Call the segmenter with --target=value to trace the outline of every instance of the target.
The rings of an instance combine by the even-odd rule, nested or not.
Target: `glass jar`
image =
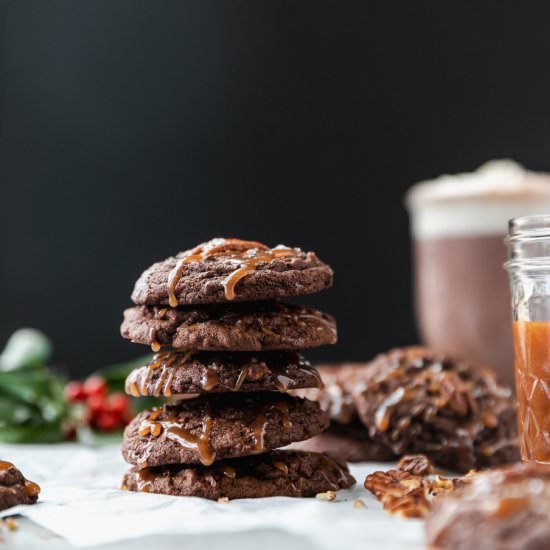
[[[505,265],[509,273],[511,288],[515,360],[515,373],[521,455],[523,460],[550,464],[550,214],[517,218],[509,221],[509,233],[506,241],[508,248],[508,260]]]
[[[438,351],[480,362],[495,370],[500,382],[510,386],[514,385],[514,367],[508,279],[502,265],[506,259],[506,250],[503,244],[509,219],[550,213],[550,174],[531,172],[510,161],[493,161],[471,173],[442,176],[434,180],[418,183],[409,190],[407,197],[413,242],[416,318],[422,342]]]

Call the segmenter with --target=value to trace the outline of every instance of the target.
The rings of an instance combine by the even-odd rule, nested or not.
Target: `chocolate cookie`
[[[498,385],[492,371],[470,362],[452,358],[425,348],[401,348],[379,356],[361,369],[356,370],[348,382],[354,385],[353,397],[360,419],[367,428],[372,439],[389,447],[397,455],[412,453],[425,453],[436,463],[460,472],[512,462],[520,459],[517,443],[516,406],[510,389]]]
[[[382,462],[394,460],[395,456],[389,447],[373,441],[368,435],[367,431],[363,425],[357,422],[345,425],[332,422],[329,428],[322,433],[310,439],[292,444],[291,449],[316,452],[325,452],[346,462]]]
[[[356,376],[364,371],[365,363],[337,363],[335,364],[323,364],[316,367],[322,379],[324,387],[295,391],[293,394],[319,402],[322,409],[328,412],[331,420],[336,424],[343,425],[352,423],[357,424],[358,417],[353,395],[357,389]]]
[[[175,465],[141,469],[134,467],[123,477],[122,489],[180,496],[193,496],[216,500],[220,498],[257,498],[278,496],[301,497],[310,497],[329,490],[334,491],[352,486],[355,482],[345,465],[323,454],[287,451],[275,451],[267,454],[218,462],[211,466],[203,466]]]
[[[263,453],[318,434],[328,426],[328,419],[317,403],[274,392],[254,392],[248,394],[236,393],[212,394],[143,412],[134,418],[125,431],[123,445],[123,455],[126,461],[141,467],[180,463],[209,465],[218,460]]]
[[[134,396],[170,396],[176,394],[193,394],[206,393],[268,391],[273,390],[284,392],[290,389],[308,387],[322,387],[321,378],[315,369],[298,352],[271,352],[255,353],[182,352],[169,351],[156,354],[147,365],[136,369],[130,373],[126,380],[125,388],[127,393]]]
[[[233,301],[254,301],[315,293],[332,285],[333,271],[312,252],[304,252],[299,249],[281,246],[270,248],[260,243],[235,239],[213,239],[194,248],[180,253],[176,256],[154,264],[139,277],[132,294],[132,300],[139,305],[168,305],[172,307],[182,304],[200,304]]]
[[[125,310],[120,334],[133,342],[155,346],[169,346],[174,348],[215,351],[241,351],[296,350],[337,343],[336,322],[331,316],[310,308],[273,301],[233,304],[211,304],[196,306],[183,306],[175,308],[154,306],[138,306]]]
[[[429,548],[436,550],[468,550],[475,548],[486,550],[532,550],[548,548],[550,537],[550,467],[531,463],[525,463],[506,468],[497,469],[474,476],[467,486],[437,501],[433,511],[427,518],[426,529]]]
[[[0,461],[0,511],[21,504],[33,504],[37,501],[40,490],[39,486],[32,482],[25,479],[21,472],[11,463],[6,461]]]

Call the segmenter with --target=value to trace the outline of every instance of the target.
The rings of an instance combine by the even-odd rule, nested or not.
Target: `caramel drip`
[[[5,461],[0,461],[0,471],[5,471],[10,469],[11,468],[15,468],[15,467],[11,462]]]
[[[235,479],[237,473],[236,468],[230,465],[224,465],[220,467],[220,468],[223,475],[231,479]]]
[[[255,451],[260,452],[265,451],[265,431],[268,424],[266,416],[276,408],[282,415],[281,422],[284,428],[288,428],[292,426],[292,423],[289,416],[289,408],[287,403],[281,402],[277,402],[272,404],[271,404],[264,407],[253,423],[252,428],[254,433],[255,445]]]
[[[247,377],[249,372],[249,368],[247,367],[243,367],[245,368],[242,368],[236,381],[233,391],[239,391]]]
[[[292,425],[292,423],[289,416],[289,408],[287,403],[283,402],[278,402],[273,405],[274,408],[278,409],[281,414],[282,418],[281,422],[282,422],[283,427],[289,429]]]
[[[212,418],[206,418],[202,424],[202,430],[199,436],[194,435],[180,426],[174,425],[167,427],[166,432],[167,438],[176,441],[182,446],[198,450],[200,462],[206,466],[210,466],[215,461],[215,452],[211,446],[210,441],[210,434],[212,426]]]
[[[156,333],[156,329],[152,326],[149,331],[149,338],[151,341],[151,349],[154,353],[159,352],[161,348],[161,344],[157,341]]]
[[[171,271],[168,278],[168,289],[169,305],[172,307],[177,307],[179,303],[177,298],[175,294],[175,288],[181,277],[186,264],[196,260],[198,261],[202,259],[202,254],[192,254],[192,255],[182,258],[178,260],[175,266]]]
[[[162,392],[165,397],[170,397],[172,394],[172,389],[171,387],[174,376],[177,369],[176,368],[172,368],[164,386]]]
[[[281,471],[286,475],[288,475],[289,470],[287,464],[281,461],[277,460],[273,460],[272,463],[273,467]]]
[[[224,282],[224,286],[225,296],[227,300],[234,300],[236,296],[235,291],[235,287],[240,280],[250,273],[254,272],[259,264],[265,262],[269,262],[277,258],[291,255],[296,252],[292,249],[273,249],[266,251],[258,251],[252,256],[243,258],[241,262],[242,266],[230,275]]]
[[[150,492],[151,487],[151,483],[156,476],[154,470],[150,468],[145,467],[139,471],[138,475],[138,479],[137,488],[139,492]]]
[[[203,373],[201,377],[201,387],[206,391],[210,391],[219,384],[219,373],[215,368],[211,367],[207,367]]]
[[[163,320],[168,310],[168,308],[164,307],[159,310],[157,316],[159,320]]]
[[[255,420],[252,427],[254,432],[255,445],[254,447],[256,451],[261,452],[265,450],[265,443],[264,441],[265,429],[267,425],[265,413],[261,412]]]
[[[202,429],[200,435],[194,435],[180,425],[177,418],[170,418],[166,420],[157,420],[162,412],[162,408],[154,409],[148,418],[142,422],[138,434],[143,437],[150,435],[154,437],[158,437],[164,432],[167,438],[178,443],[184,447],[198,450],[200,462],[207,467],[215,461],[215,452],[211,446],[210,437],[213,422],[211,418],[205,418],[202,423]]]
[[[141,383],[141,390],[140,388],[141,395],[146,396],[148,395],[147,385],[155,369],[159,368],[164,361],[170,354],[170,352],[163,352],[161,353],[157,353],[150,362],[147,367],[147,372]]]
[[[176,294],[176,287],[182,276],[186,265],[194,261],[200,261],[210,256],[219,255],[233,263],[241,266],[227,278],[224,283],[225,298],[232,301],[235,297],[235,285],[247,274],[256,270],[259,263],[272,261],[277,258],[295,254],[295,249],[283,248],[269,249],[266,245],[253,241],[245,241],[238,239],[214,239],[206,243],[195,247],[188,256],[178,259],[174,267],[170,272],[168,278],[168,299],[170,307],[176,307],[179,303]]]
[[[132,396],[136,397],[140,397],[141,394],[137,385],[135,382],[132,382],[130,388],[130,392]]]
[[[167,397],[172,395],[171,385],[177,368],[185,364],[188,360],[195,352],[193,351],[187,351],[180,360],[181,353],[175,352],[163,352],[155,355],[147,367],[147,372],[142,381],[140,391],[143,396],[150,395],[147,386],[153,375],[156,369],[163,368],[151,394],[158,398],[161,394]],[[174,363],[179,360],[178,367],[174,367]]]
[[[177,369],[185,364],[197,351],[191,350],[185,351],[185,353],[177,368],[172,366],[172,364],[177,357],[174,353],[174,358],[169,362],[166,363],[163,368],[170,371],[170,373],[163,388],[162,387],[162,392],[165,397],[169,397],[172,395],[172,391],[171,387],[173,379]]]
[[[388,431],[390,425],[391,417],[394,407],[400,403],[405,396],[405,390],[403,387],[399,387],[382,402],[376,411],[375,416],[375,423],[377,428],[382,432]]]
[[[272,365],[271,364],[270,369],[274,377],[275,385],[278,391],[282,393],[286,393],[294,381],[294,379],[289,376],[289,372],[288,366]]]

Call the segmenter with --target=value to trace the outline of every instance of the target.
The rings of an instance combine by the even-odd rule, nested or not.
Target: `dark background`
[[[548,117],[550,90],[548,15],[550,10],[514,2],[237,1],[42,1],[17,0],[0,3],[0,301],[0,340],[20,326],[35,326],[51,336],[56,346],[55,361],[77,375],[147,351],[123,341],[117,331],[135,279],[152,262],[215,236],[234,236],[313,249],[337,271],[334,289],[305,300],[335,314],[339,320],[340,344],[311,354],[317,359],[364,359],[389,347],[416,341],[412,309],[408,220],[401,200],[410,183],[445,172],[470,170],[492,157],[512,157],[535,169],[550,169]]]

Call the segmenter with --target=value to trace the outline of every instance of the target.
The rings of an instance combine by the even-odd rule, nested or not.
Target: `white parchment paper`
[[[119,444],[95,448],[74,444],[52,445],[0,445],[0,458],[14,463],[26,477],[38,483],[42,489],[38,505],[20,506],[1,512],[0,516],[21,514],[78,546],[90,546],[150,535],[182,534],[205,535],[216,533],[235,534],[251,530],[274,529],[301,536],[320,549],[335,549],[418,550],[424,547],[422,521],[389,517],[371,494],[361,485],[367,473],[379,469],[388,469],[389,465],[369,463],[352,466],[351,470],[358,482],[354,489],[338,492],[336,501],[329,502],[312,499],[275,498],[234,500],[224,504],[198,498],[178,497],[123,491],[118,489],[123,473],[128,467],[121,458]],[[354,501],[359,497],[367,504],[366,508],[354,509]]]

